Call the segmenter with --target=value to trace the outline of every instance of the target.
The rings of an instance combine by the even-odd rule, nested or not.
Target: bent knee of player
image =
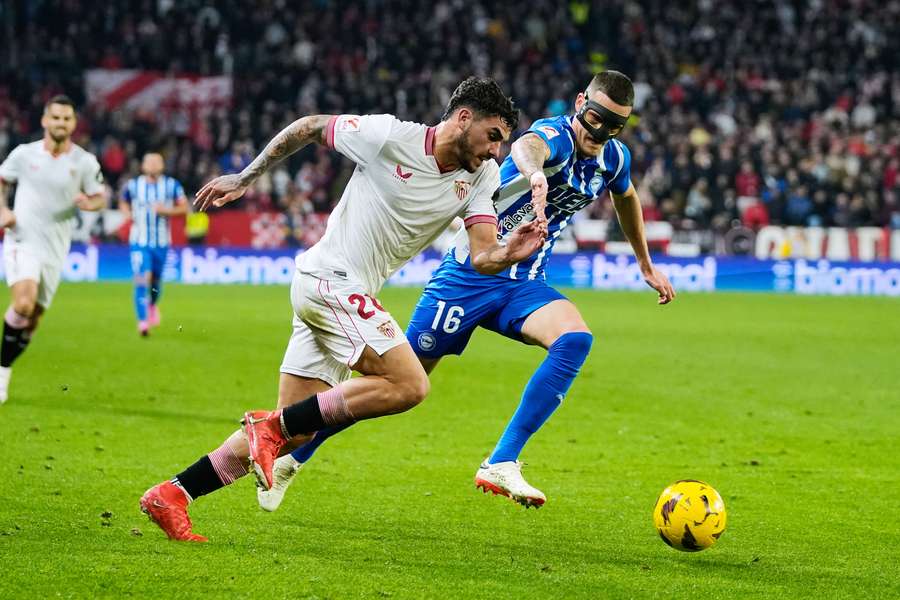
[[[561,367],[575,371],[579,369],[586,359],[591,349],[593,342],[593,334],[589,331],[571,331],[563,334],[550,346],[549,350],[550,354],[556,357],[560,363]]]
[[[590,328],[582,321],[574,322],[568,325],[560,336],[561,337],[564,335],[574,333],[583,333],[593,339],[593,334]]]
[[[430,383],[427,376],[423,371],[421,375],[417,375],[394,384],[393,386],[392,403],[393,412],[403,412],[412,409],[423,401],[430,391]]]
[[[413,403],[413,406],[420,404],[426,398],[430,391],[430,381],[427,375],[423,372],[411,385],[411,390],[409,396],[410,401]]]
[[[572,340],[566,343],[576,347],[582,347],[586,344],[589,351],[593,340],[593,334],[591,330],[581,319],[578,320],[568,321],[561,323],[558,330],[558,334],[547,346],[548,350],[565,337],[571,334],[585,334],[585,336],[577,336],[567,339]]]
[[[12,301],[12,307],[13,311],[22,317],[29,319],[33,317],[37,307],[36,298],[29,294],[21,294],[15,296]]]
[[[149,273],[135,273],[133,280],[136,285],[149,285],[151,277]]]

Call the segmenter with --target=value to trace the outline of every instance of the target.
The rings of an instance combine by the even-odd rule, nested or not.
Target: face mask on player
[[[587,92],[585,92],[585,101],[581,108],[576,115],[576,117],[594,141],[599,144],[603,144],[610,139],[616,137],[624,127],[628,119],[606,108],[595,101],[588,99]],[[600,121],[600,126],[595,126],[588,122],[586,117],[588,112],[594,113],[595,118]],[[615,134],[610,132],[614,129],[619,129]]]

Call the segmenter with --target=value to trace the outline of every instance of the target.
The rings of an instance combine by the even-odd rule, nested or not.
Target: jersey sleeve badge
[[[549,140],[559,135],[559,132],[554,128],[550,126],[538,126],[537,130],[545,134]]]
[[[359,117],[351,116],[352,117],[347,117],[341,120],[338,129],[343,132],[355,132],[360,130],[360,121]]]

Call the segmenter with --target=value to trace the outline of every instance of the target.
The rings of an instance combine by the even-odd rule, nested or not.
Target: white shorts
[[[294,312],[293,329],[280,370],[284,373],[320,379],[334,386],[350,378],[352,367],[359,359],[365,347],[369,346],[379,355],[407,342],[404,332],[392,316],[380,304],[377,299],[366,294],[360,285],[350,281],[321,279],[295,270],[291,287],[291,299]]]
[[[45,309],[49,308],[60,282],[62,270],[62,264],[57,264],[38,257],[34,251],[12,240],[12,236],[6,235],[3,244],[3,257],[6,281],[9,286],[24,280],[32,280],[38,282],[37,303]]]

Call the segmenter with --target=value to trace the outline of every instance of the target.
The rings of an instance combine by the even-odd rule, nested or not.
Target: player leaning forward
[[[11,374],[11,365],[27,346],[42,314],[48,309],[59,284],[64,262],[70,246],[73,224],[77,209],[95,211],[106,206],[102,174],[96,157],[71,141],[71,136],[76,126],[76,116],[73,103],[67,96],[55,96],[45,106],[41,121],[44,132],[42,140],[17,146],[0,166],[0,226],[6,230],[3,242],[3,258],[7,282],[11,290],[11,303],[5,314],[2,344],[0,348],[0,403],[6,402]],[[14,209],[8,207],[7,196],[9,183],[17,184]]]
[[[358,164],[331,216],[323,239],[299,257],[291,289],[294,327],[281,368],[277,411],[246,412],[243,431],[236,431],[217,449],[169,480],[152,488],[141,498],[141,508],[173,539],[202,541],[206,539],[193,533],[186,509],[188,502],[222,487],[247,473],[248,461],[265,490],[272,486],[272,463],[296,435],[299,440],[320,429],[405,411],[422,401],[429,390],[428,377],[395,320],[375,297],[390,275],[429,245],[458,215],[465,219],[474,267],[483,273],[496,273],[531,255],[541,245],[546,230],[536,222],[521,228],[502,245],[496,241],[497,224],[492,198],[500,184],[498,157],[500,146],[517,124],[519,114],[495,82],[470,77],[452,95],[442,122],[435,127],[401,121],[390,115],[302,117],[278,134],[242,173],[216,178],[197,193],[199,207],[220,206],[239,198],[256,178],[278,161],[312,142],[327,144]],[[350,379],[351,369],[364,376]]]

